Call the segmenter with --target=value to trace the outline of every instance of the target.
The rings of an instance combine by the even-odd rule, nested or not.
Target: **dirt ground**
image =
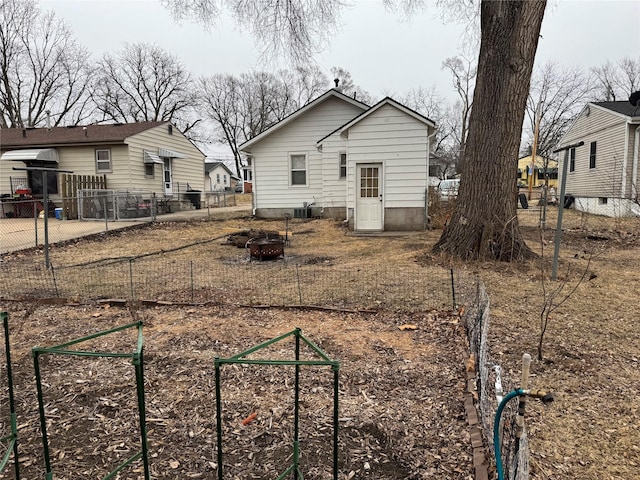
[[[462,398],[466,344],[463,330],[449,310],[414,314],[333,312],[243,308],[238,306],[163,306],[144,308],[100,305],[48,306],[0,301],[0,308],[10,311],[22,478],[42,478],[44,470],[31,350],[35,346],[49,346],[133,321],[144,321],[146,398],[152,478],[216,478],[216,458],[214,358],[226,358],[298,327],[333,359],[340,361],[340,478],[410,479],[429,478],[470,479],[473,471]],[[637,324],[640,227],[621,230],[611,227],[594,232],[577,229],[564,232],[559,282],[545,282],[547,296],[561,285],[573,293],[552,313],[543,347],[544,361],[536,360],[540,312],[544,303],[541,263],[548,278],[553,239],[545,237],[544,260],[521,265],[483,263],[454,266],[479,275],[487,285],[492,306],[491,353],[513,379],[519,377],[521,355],[526,351],[534,356],[532,386],[553,391],[557,400],[549,407],[532,404],[526,413],[532,452],[531,479],[637,479],[640,451],[636,433],[640,422],[640,383]],[[137,450],[135,381],[130,361],[50,355],[43,360],[43,379],[54,479],[87,479],[100,477]],[[225,366],[222,371],[224,478],[275,478],[291,462],[293,422],[293,368]],[[447,263],[428,254],[439,231],[389,238],[353,238],[332,222],[294,222],[293,233],[305,232],[306,247],[318,255],[361,264],[364,259],[353,252],[366,252],[366,261],[393,262],[401,270],[403,263]],[[238,228],[269,226],[256,220],[227,218],[218,222],[176,226],[158,225],[93,241],[78,242],[54,251],[56,262],[140,253],[156,248],[158,237],[171,246]],[[301,372],[301,462],[305,479],[328,478],[331,470],[332,373],[325,368],[311,367]],[[124,333],[91,343],[91,349],[129,351],[135,348],[135,335]],[[270,357],[291,358],[290,342],[270,348]],[[135,463],[115,478],[142,478],[140,462]],[[524,229],[530,245],[540,252],[540,239],[536,229]],[[213,259],[238,253],[220,249]],[[9,468],[1,478],[13,478]],[[255,420],[242,424],[255,411]],[[588,275],[576,285],[583,271]],[[417,329],[400,329],[413,324]]]

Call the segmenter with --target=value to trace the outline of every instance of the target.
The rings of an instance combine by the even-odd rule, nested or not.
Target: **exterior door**
[[[383,223],[382,216],[383,212],[382,177],[382,164],[358,164],[356,167],[357,174],[356,185],[356,209],[355,230],[366,230],[379,231],[383,230]]]
[[[164,158],[163,172],[164,190],[165,195],[172,195],[172,166],[171,162],[172,162],[171,158]]]

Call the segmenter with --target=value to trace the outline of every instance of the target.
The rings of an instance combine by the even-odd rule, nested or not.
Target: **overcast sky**
[[[464,26],[453,23],[444,24],[436,8],[431,8],[417,15],[409,22],[386,10],[380,0],[352,0],[352,6],[344,9],[341,27],[330,45],[317,55],[316,60],[329,78],[331,66],[340,66],[351,72],[354,81],[376,97],[406,91],[414,87],[435,85],[445,98],[455,97],[449,75],[440,68],[443,60],[459,53]],[[186,22],[176,23],[168,12],[156,0],[99,1],[89,0],[45,1],[41,2],[44,9],[52,10],[70,25],[78,40],[97,58],[104,53],[119,50],[124,42],[153,42],[175,55],[196,76],[223,73],[239,74],[254,69],[274,69],[273,65],[261,65],[258,50],[248,32],[243,32],[227,18],[209,32],[198,25]],[[608,59],[615,61],[625,56],[640,57],[640,0],[612,1],[550,0],[543,24],[537,59],[539,65],[552,58],[565,65],[580,65],[586,68],[602,64]]]

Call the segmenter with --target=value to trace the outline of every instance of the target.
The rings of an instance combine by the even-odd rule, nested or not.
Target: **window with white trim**
[[[111,157],[111,153],[109,149],[105,149],[101,150],[95,150],[96,168],[96,172],[100,173],[103,172],[111,172],[112,170]]]
[[[347,157],[346,152],[340,152],[339,155],[339,178],[346,178],[347,170]]]
[[[303,186],[307,185],[307,158],[306,154],[290,154],[290,184],[293,186]]]

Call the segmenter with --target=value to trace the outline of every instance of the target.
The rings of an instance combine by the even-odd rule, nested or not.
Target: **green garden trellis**
[[[6,449],[5,453],[0,461],[0,472],[4,471],[4,469],[8,462],[12,451],[14,455],[14,462],[15,476],[16,480],[20,479],[19,469],[18,448],[17,423],[13,386],[12,367],[11,363],[9,333],[8,319],[9,317],[7,312],[0,312],[0,318],[2,322],[4,330],[6,366],[7,370],[7,383],[9,399],[10,415],[10,434],[0,438],[0,443],[4,445],[6,442]]]
[[[113,471],[102,479],[109,480],[113,478],[128,465],[141,458],[143,463],[145,480],[150,480],[148,458],[146,424],[144,392],[143,349],[142,322],[135,322],[80,338],[66,343],[47,348],[41,348],[37,347],[32,349],[36,378],[38,401],[42,435],[45,466],[45,480],[53,480],[46,424],[46,416],[44,408],[42,384],[39,363],[40,354],[54,354],[93,357],[130,358],[135,369],[141,443],[141,450],[116,467]],[[133,328],[137,328],[137,349],[132,353],[98,352],[78,350],[69,350],[68,347],[111,334]]]
[[[226,364],[246,364],[282,366],[289,365],[295,366],[294,419],[294,430],[292,464],[275,479],[281,480],[293,473],[294,480],[303,480],[303,475],[300,469],[299,458],[299,406],[300,366],[330,366],[333,372],[334,382],[333,415],[333,479],[338,480],[338,398],[339,386],[338,382],[339,362],[332,360],[316,345],[304,336],[300,327],[292,331],[258,345],[234,356],[226,359],[220,358],[215,358],[216,396],[217,450],[218,480],[223,480],[222,422],[221,387],[220,366]],[[295,337],[295,360],[290,360],[247,359],[248,355],[288,338]],[[301,340],[321,359],[313,360],[300,360],[300,352]]]

